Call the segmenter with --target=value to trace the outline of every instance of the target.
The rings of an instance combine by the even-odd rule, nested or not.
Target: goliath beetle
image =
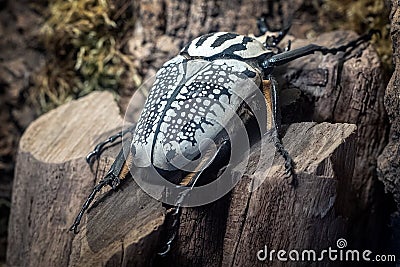
[[[70,230],[77,233],[82,216],[89,207],[95,196],[102,188],[108,185],[115,189],[125,177],[133,164],[137,167],[152,167],[164,178],[182,188],[188,188],[179,194],[174,203],[175,210],[172,214],[176,225],[184,197],[204,179],[204,172],[215,161],[221,161],[220,167],[227,163],[233,144],[226,132],[225,124],[215,123],[221,119],[228,123],[233,115],[232,110],[246,123],[247,117],[252,115],[243,99],[251,96],[247,92],[243,93],[244,88],[238,85],[238,81],[255,84],[264,97],[266,121],[260,128],[260,134],[272,133],[276,151],[284,158],[286,172],[292,179],[292,183],[296,185],[296,174],[294,170],[294,162],[281,143],[279,135],[279,111],[277,85],[272,76],[274,68],[304,56],[317,52],[334,54],[346,51],[371,38],[373,31],[346,44],[335,48],[329,48],[314,44],[291,50],[290,45],[283,51],[277,46],[288,32],[287,28],[274,35],[268,35],[264,43],[252,37],[226,32],[219,32],[203,35],[188,43],[177,56],[164,64],[156,74],[156,78],[137,124],[111,137],[98,145],[87,157],[88,163],[94,157],[99,155],[106,144],[111,143],[128,133],[133,133],[128,156],[121,150],[106,176],[96,185],[83,205]],[[217,145],[213,153],[201,153],[199,145],[203,139],[212,139]],[[184,164],[178,165],[181,159],[196,162],[196,166],[189,170],[183,168]],[[165,255],[169,250],[175,234],[167,240],[166,249],[158,255]],[[226,105],[230,106],[230,111],[226,109]]]

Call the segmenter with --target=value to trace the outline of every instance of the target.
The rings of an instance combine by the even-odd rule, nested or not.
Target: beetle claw
[[[79,232],[78,227],[79,226],[75,224],[73,225],[69,228],[69,231],[73,231],[74,234],[78,234]]]
[[[165,247],[167,248],[163,251],[161,252],[159,252],[156,254],[159,255],[161,257],[165,257],[169,252],[171,248],[171,244],[167,244]]]
[[[115,176],[114,176],[110,182],[110,186],[111,186],[113,190],[117,190],[116,189],[119,185],[121,181],[119,177]]]
[[[86,162],[90,165],[92,162],[92,158],[96,156],[96,158],[98,158],[98,154],[97,151],[94,150],[90,152],[86,157]]]

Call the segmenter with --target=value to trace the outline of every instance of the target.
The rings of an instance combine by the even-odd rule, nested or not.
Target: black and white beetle
[[[195,160],[200,154],[197,146],[203,138],[213,139],[218,147],[213,155],[208,155],[210,161],[229,156],[231,144],[222,126],[213,122],[218,117],[227,120],[225,108],[221,108],[220,103],[229,104],[240,116],[243,108],[241,101],[235,98],[235,92],[243,90],[230,80],[230,73],[242,73],[248,79],[255,83],[264,96],[267,120],[264,132],[273,132],[275,149],[285,160],[286,171],[292,178],[292,183],[296,182],[293,161],[282,145],[279,136],[279,130],[277,94],[277,87],[271,75],[274,68],[301,57],[317,52],[334,54],[347,51],[370,39],[375,30],[345,45],[333,49],[313,44],[292,50],[281,51],[277,46],[289,29],[285,29],[274,36],[268,36],[264,44],[254,38],[233,33],[225,32],[210,33],[199,37],[187,44],[176,57],[165,63],[157,73],[156,78],[136,126],[119,133],[96,146],[95,150],[87,156],[88,163],[94,156],[98,156],[105,145],[113,142],[128,132],[132,133],[131,151],[126,158],[122,149],[106,176],[94,188],[84,204],[70,229],[76,233],[82,217],[96,195],[104,186],[108,185],[115,189],[127,174],[132,164],[143,166],[151,166],[158,170],[164,177],[183,187],[192,188],[202,177],[202,171],[184,172],[182,176],[168,175],[180,170],[171,164],[179,149],[188,160]],[[182,199],[177,199],[174,214],[177,218]],[[174,234],[167,242],[167,248],[162,254],[167,253],[174,238]],[[183,101],[190,106],[185,109],[180,106]],[[203,164],[200,169],[207,167]]]

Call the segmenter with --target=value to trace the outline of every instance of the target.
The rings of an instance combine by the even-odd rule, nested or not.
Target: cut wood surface
[[[354,167],[356,126],[349,124],[302,123],[290,125],[282,141],[296,162],[299,182],[298,187],[294,188],[284,174],[283,160],[276,154],[272,168],[255,171],[257,152],[251,153],[249,168],[231,194],[207,206],[194,209],[185,209],[181,219],[181,225],[178,246],[170,258],[170,266],[265,266],[266,262],[257,261],[256,253],[267,245],[269,250],[313,249],[318,250],[335,245],[338,238],[345,236],[348,228],[347,219],[352,210],[351,199],[351,179]],[[249,190],[255,180],[265,180],[256,191]],[[289,266],[288,263],[280,263],[276,260],[269,262],[266,266]],[[298,266],[300,262],[292,262],[290,266]]]
[[[97,197],[103,200],[84,217],[79,235],[74,235],[68,230],[82,203],[95,183],[94,175],[87,166],[84,158],[87,152],[99,141],[121,127],[122,120],[110,93],[94,93],[86,97],[63,106],[41,117],[28,128],[21,140],[14,186],[8,255],[8,265],[13,266],[141,266],[154,264],[153,257],[159,244],[159,234],[164,221],[164,210],[160,203],[148,196],[130,179],[115,192]],[[295,189],[284,176],[283,162],[280,156],[276,154],[271,169],[255,171],[259,151],[252,152],[247,172],[232,192],[218,201],[199,208],[186,208],[182,215],[178,239],[169,257],[157,263],[167,266],[221,266],[246,266],[257,263],[256,252],[266,246],[273,248],[321,248],[335,244],[336,239],[345,235],[348,226],[346,219],[351,211],[350,193],[351,174],[354,167],[356,126],[349,124],[302,123],[289,125],[283,141],[296,162],[299,179],[299,186]],[[103,176],[117,151],[117,146],[106,151],[100,163],[96,180]],[[258,189],[253,192],[248,189],[254,179],[265,180]],[[266,160],[271,161],[273,153]]]
[[[164,219],[164,210],[159,203],[144,193],[132,180],[128,180],[121,188],[108,197],[89,213],[83,217],[80,234],[75,235],[68,230],[85,199],[96,182],[104,176],[117,152],[118,147],[107,150],[98,167],[97,176],[91,171],[85,160],[87,153],[99,142],[121,129],[123,121],[119,114],[119,110],[110,93],[94,93],[78,101],[74,101],[46,114],[31,124],[21,139],[13,188],[12,210],[9,229],[8,264],[12,266],[91,266],[144,265],[157,244],[157,238]],[[89,226],[85,227],[87,221]]]

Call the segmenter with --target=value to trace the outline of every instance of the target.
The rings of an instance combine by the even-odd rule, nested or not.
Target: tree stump
[[[118,107],[110,93],[94,93],[86,97],[63,106],[44,115],[30,125],[20,141],[13,191],[12,213],[10,218],[8,256],[7,261],[10,266],[127,266],[135,265],[139,266],[148,264],[157,243],[159,231],[164,219],[164,210],[159,203],[147,195],[131,180],[126,181],[111,197],[104,196],[104,201],[84,217],[80,233],[75,235],[68,231],[83,202],[95,184],[104,176],[117,152],[116,147],[105,151],[105,156],[100,160],[96,176],[90,169],[85,160],[87,153],[100,141],[121,129],[123,120],[120,116]]]
[[[185,209],[182,217],[178,243],[175,250],[166,262],[168,266],[265,266],[266,262],[260,262],[257,258],[257,252],[267,246],[269,250],[313,249],[317,251],[335,245],[338,238],[347,236],[348,219],[354,208],[349,201],[351,197],[351,179],[354,168],[356,128],[353,124],[310,123],[291,124],[283,139],[283,143],[296,162],[299,182],[299,186],[294,188],[284,174],[283,159],[276,155],[272,169],[254,173],[256,152],[250,155],[250,166],[241,180],[230,194],[214,203],[194,209]],[[275,261],[267,262],[267,266],[298,266],[300,262],[282,263]],[[254,192],[248,191],[254,180],[264,180],[261,186]]]
[[[30,126],[21,139],[14,188],[8,252],[8,265],[13,266],[136,266],[151,265],[159,243],[159,234],[164,221],[164,211],[160,203],[148,196],[130,178],[122,187],[112,194],[105,193],[97,198],[102,200],[84,218],[80,233],[75,236],[68,230],[82,203],[96,181],[105,174],[117,149],[107,150],[99,166],[96,180],[83,158],[93,145],[120,127],[122,122],[116,105],[109,93],[94,93],[86,97],[63,106],[41,117]],[[334,244],[335,240],[346,235],[347,217],[351,212],[352,207],[348,202],[352,172],[354,167],[356,126],[349,124],[302,123],[291,125],[287,130],[283,141],[296,162],[300,185],[294,189],[285,178],[282,159],[277,155],[263,185],[252,193],[247,188],[253,179],[263,179],[267,174],[262,172],[252,173],[255,169],[251,164],[245,175],[230,195],[205,207],[187,208],[182,215],[179,237],[170,256],[161,262],[166,265],[189,266],[196,263],[200,266],[239,265],[257,263],[256,252],[266,246],[273,248],[320,248]],[[255,162],[257,151],[250,155],[250,162]]]

